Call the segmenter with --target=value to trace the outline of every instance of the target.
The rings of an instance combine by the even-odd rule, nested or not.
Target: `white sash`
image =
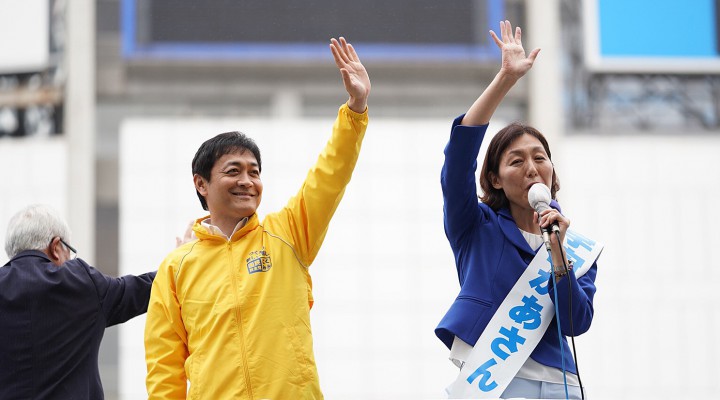
[[[543,245],[506,297],[475,344],[457,379],[450,387],[450,399],[475,399],[499,398],[510,382],[515,376],[542,338],[554,315],[554,305],[548,293],[548,285],[552,270],[550,254]],[[602,252],[603,245],[568,229],[564,245],[568,259],[573,261],[575,274],[578,278],[587,272]]]

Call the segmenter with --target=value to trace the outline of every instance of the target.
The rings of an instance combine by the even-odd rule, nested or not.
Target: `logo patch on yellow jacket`
[[[265,272],[269,271],[272,266],[272,263],[270,255],[264,247],[260,250],[252,251],[247,259],[246,258],[248,272],[251,274],[259,272]]]

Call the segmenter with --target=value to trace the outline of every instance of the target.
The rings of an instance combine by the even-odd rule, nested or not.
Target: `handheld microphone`
[[[545,210],[550,208],[551,194],[550,189],[545,185],[541,183],[534,183],[528,191],[528,201],[531,207],[540,215]],[[547,250],[550,251],[550,231],[559,231],[559,227],[555,221],[550,227],[541,227],[543,239],[545,243]]]

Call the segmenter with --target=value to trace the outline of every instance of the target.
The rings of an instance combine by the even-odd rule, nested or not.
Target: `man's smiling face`
[[[226,224],[234,225],[244,218],[254,214],[261,203],[263,186],[260,177],[260,171],[258,163],[252,152],[245,149],[241,149],[224,155],[216,161],[211,171],[210,179],[207,180],[196,174],[194,178],[196,189],[206,200],[213,224],[220,226]]]

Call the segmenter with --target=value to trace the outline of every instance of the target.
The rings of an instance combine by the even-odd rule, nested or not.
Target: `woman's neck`
[[[516,224],[520,230],[531,233],[540,234],[541,232],[539,225],[535,222],[534,217],[535,211],[529,208],[520,207],[514,204],[510,204],[510,212]]]

